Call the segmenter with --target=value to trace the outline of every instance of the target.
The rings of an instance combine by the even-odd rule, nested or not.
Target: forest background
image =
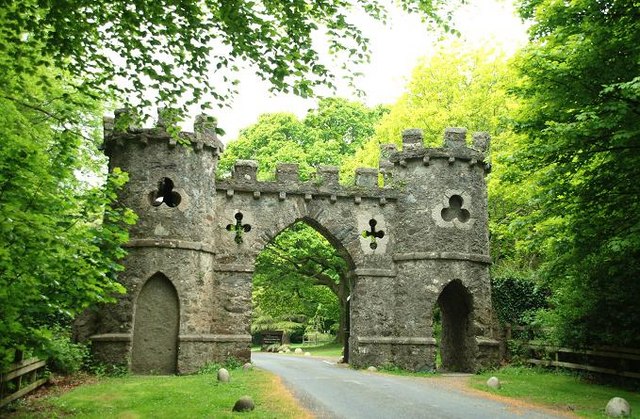
[[[494,305],[501,321],[539,325],[550,342],[571,346],[610,345],[640,347],[640,281],[640,157],[640,5],[633,1],[557,0],[518,0],[519,15],[530,23],[528,44],[509,60],[494,50],[469,51],[452,43],[418,65],[397,103],[371,108],[339,98],[325,98],[302,119],[290,114],[266,114],[229,144],[220,165],[223,173],[235,157],[259,159],[261,176],[269,176],[276,161],[298,161],[305,177],[317,163],[339,165],[346,181],[355,166],[377,165],[379,143],[399,143],[402,128],[423,128],[427,146],[437,146],[446,125],[491,133],[493,170],[489,178],[490,220]],[[135,214],[117,204],[116,191],[126,180],[126,173],[105,174],[100,150],[100,117],[114,102],[132,99],[144,109],[151,104],[146,92],[153,90],[161,104],[171,106],[203,105],[207,97],[217,104],[228,104],[237,84],[236,71],[246,62],[276,90],[308,97],[342,77],[352,80],[351,66],[368,60],[367,40],[349,18],[350,7],[360,8],[373,19],[385,20],[385,9],[376,2],[321,1],[312,9],[303,1],[265,3],[241,2],[111,2],[70,0],[45,4],[26,0],[7,3],[0,13],[0,365],[10,362],[17,349],[61,359],[70,352],[68,329],[74,317],[87,307],[112,301],[114,294],[125,291],[116,281],[128,224],[135,222]],[[316,231],[298,223],[275,239],[260,256],[255,280],[255,326],[277,322],[281,328],[298,326],[339,331],[349,286],[344,263]],[[406,11],[419,14],[434,31],[456,34],[449,1],[400,1]],[[344,68],[335,72],[324,64],[312,37],[315,31],[324,31],[329,49]],[[98,186],[87,179],[104,178]]]

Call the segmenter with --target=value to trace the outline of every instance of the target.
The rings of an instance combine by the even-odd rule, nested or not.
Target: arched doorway
[[[439,346],[441,358],[441,368],[446,371],[455,372],[473,372],[472,326],[471,315],[473,308],[472,296],[460,280],[453,280],[443,290],[437,300],[440,311],[442,331]]]
[[[345,361],[348,361],[349,313],[349,296],[351,291],[353,267],[349,256],[340,242],[334,239],[330,233],[315,221],[306,218],[297,221],[281,231],[267,244],[256,260],[256,267],[253,278],[253,301],[252,332],[256,338],[262,332],[282,332],[294,345],[303,341],[311,345],[325,346],[329,343],[330,350],[343,350]]]
[[[160,273],[156,273],[143,286],[137,298],[135,310],[134,329],[131,368],[132,372],[140,374],[175,374],[177,370],[177,360],[179,321],[179,302],[177,293],[173,285],[166,276]]]

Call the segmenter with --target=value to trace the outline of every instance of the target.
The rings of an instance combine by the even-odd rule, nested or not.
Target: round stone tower
[[[134,118],[122,110],[116,112],[115,120],[105,120],[105,152],[109,159],[109,171],[119,168],[129,174],[129,181],[120,193],[119,202],[135,211],[139,218],[137,224],[131,227],[128,255],[123,262],[125,269],[118,277],[127,290],[126,295],[119,297],[117,304],[105,306],[99,315],[95,333],[91,338],[94,352],[98,359],[109,364],[122,364],[125,359],[132,372],[149,373],[175,373],[192,369],[183,354],[192,352],[194,344],[198,351],[207,351],[207,338],[211,321],[208,308],[213,297],[211,266],[213,257],[212,243],[214,219],[215,171],[222,145],[216,137],[214,120],[205,116],[197,118],[193,133],[182,133],[176,137],[167,132],[164,111],[160,111],[156,128],[143,129],[127,124]]]
[[[435,365],[436,350],[438,346],[441,352],[443,369],[455,371],[474,371],[482,366],[496,364],[498,353],[498,342],[492,339],[491,289],[489,274],[490,258],[488,244],[487,196],[484,177],[489,169],[484,154],[488,147],[489,137],[484,133],[474,134],[472,146],[466,145],[466,130],[461,128],[446,129],[443,147],[424,149],[421,130],[406,130],[403,135],[403,150],[397,152],[385,145],[382,150],[381,170],[392,187],[401,189],[396,215],[388,229],[394,231],[392,246],[394,250],[393,259],[397,270],[396,287],[395,333],[406,341],[393,348],[394,364],[411,369],[432,369]],[[437,342],[434,332],[434,318],[441,318],[442,331]],[[424,365],[416,365],[415,359],[424,359]]]

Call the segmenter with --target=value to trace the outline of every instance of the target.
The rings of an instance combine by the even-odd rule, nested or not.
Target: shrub
[[[85,361],[89,356],[89,349],[85,344],[72,342],[68,333],[60,331],[56,331],[53,337],[48,343],[46,350],[49,368],[53,371],[61,374],[68,375],[78,371],[82,368]]]

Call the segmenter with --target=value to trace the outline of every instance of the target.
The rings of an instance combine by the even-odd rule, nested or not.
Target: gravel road
[[[256,366],[274,373],[282,378],[285,384],[306,407],[320,418],[365,418],[369,419],[386,418],[538,418],[568,417],[566,415],[556,416],[552,411],[493,400],[462,389],[458,386],[452,385],[449,377],[427,378],[403,377],[364,371],[354,370],[327,360],[309,357],[262,353],[252,353],[252,361]]]

